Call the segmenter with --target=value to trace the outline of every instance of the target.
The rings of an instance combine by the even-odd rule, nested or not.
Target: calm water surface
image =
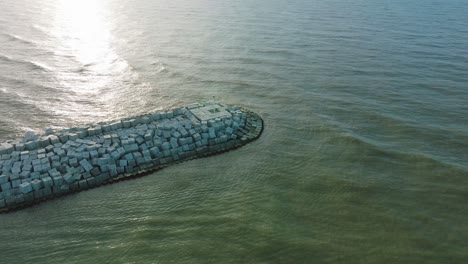
[[[3,0],[0,4],[0,140],[5,141],[21,136],[28,130],[39,131],[47,127],[61,128],[114,119],[194,102],[212,100],[243,105],[260,114],[266,122],[266,130],[259,140],[238,150],[217,156],[183,163],[142,178],[84,192],[20,211],[0,216],[0,263],[466,263],[468,259],[468,2],[453,0],[401,1],[238,0],[153,1],[81,0]]]

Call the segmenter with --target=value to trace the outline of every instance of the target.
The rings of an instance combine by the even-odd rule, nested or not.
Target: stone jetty
[[[116,121],[99,123],[79,128],[66,129],[59,131],[48,129],[40,136],[28,131],[23,139],[10,143],[0,143],[0,212],[5,212],[39,203],[43,201],[110,183],[147,174],[151,172],[182,161],[220,153],[243,146],[259,137],[263,129],[263,121],[258,115],[242,107],[217,103],[201,103],[173,109],[145,114]]]

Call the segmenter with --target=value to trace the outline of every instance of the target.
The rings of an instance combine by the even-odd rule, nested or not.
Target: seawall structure
[[[145,174],[179,162],[223,152],[240,147],[258,138],[263,130],[263,120],[256,114],[242,107],[211,102],[190,105],[183,107],[136,116],[116,121],[99,123],[79,128],[66,129],[55,132],[48,128],[42,136],[29,133],[21,140],[10,143],[0,143],[0,212],[5,212],[25,207],[68,194]]]

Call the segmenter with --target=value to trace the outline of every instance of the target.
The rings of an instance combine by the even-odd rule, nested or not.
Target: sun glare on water
[[[121,97],[118,89],[123,80],[134,78],[127,62],[117,54],[110,29],[113,18],[107,12],[106,1],[92,0],[57,0],[54,4],[54,11],[53,21],[54,27],[54,48],[58,54],[56,60],[59,65],[55,78],[58,86],[68,89],[74,93],[67,93],[70,110],[59,109],[58,112],[68,111],[79,112],[87,112],[87,115],[100,115],[104,116],[113,110],[111,106],[116,105],[115,100]],[[94,104],[93,111],[86,110],[90,104]],[[97,111],[96,105],[100,107],[102,111]]]
[[[103,15],[102,1],[88,0],[62,0],[57,3],[56,16],[57,26],[60,30],[65,46],[75,54],[77,60],[84,65],[90,65],[105,61],[114,55],[110,45],[110,33],[106,25]]]

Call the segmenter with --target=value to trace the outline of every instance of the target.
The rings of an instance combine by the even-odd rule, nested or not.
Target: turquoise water
[[[0,140],[6,141],[22,135],[28,130],[40,131],[46,127],[60,128],[113,119],[193,102],[212,100],[243,105],[264,117],[266,128],[260,139],[238,150],[212,157],[183,163],[142,178],[99,188],[55,200],[24,210],[0,216],[0,263],[465,263],[468,259],[468,120],[468,48],[468,2],[455,0],[399,1],[238,0],[154,1],[135,0],[67,1],[16,0],[0,2]]]

